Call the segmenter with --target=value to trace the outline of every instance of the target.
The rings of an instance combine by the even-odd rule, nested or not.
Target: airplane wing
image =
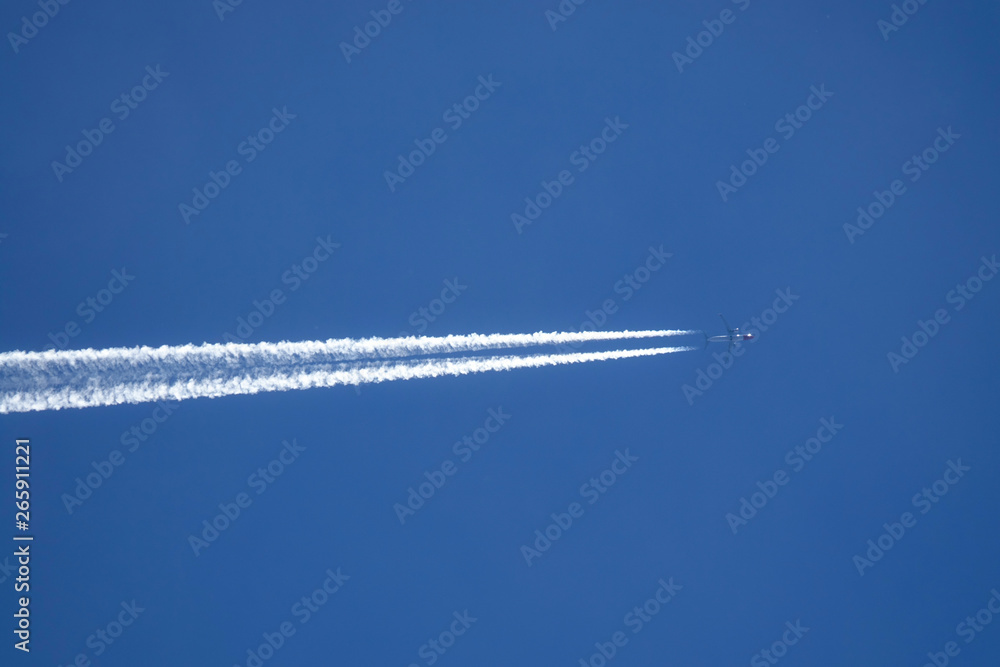
[[[732,327],[729,326],[728,323],[722,314],[720,313],[719,315],[722,320],[723,321],[726,328],[729,333],[732,333],[733,331]]]

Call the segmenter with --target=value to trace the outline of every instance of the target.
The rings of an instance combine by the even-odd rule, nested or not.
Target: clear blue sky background
[[[558,3],[409,3],[350,64],[338,47],[386,3],[242,3],[221,22],[209,0],[151,8],[141,3],[71,2],[15,52],[5,38],[0,103],[2,349],[39,350],[72,319],[81,327],[70,348],[217,342],[275,288],[288,298],[247,339],[265,341],[419,333],[410,316],[439,296],[446,279],[468,286],[424,334],[574,330],[608,298],[619,308],[602,327],[720,329],[719,310],[737,325],[763,313],[786,287],[799,297],[704,393],[688,401],[683,392],[724,348],[654,358],[466,377],[185,402],[132,453],[120,438],[154,414],[151,404],[4,416],[3,514],[10,523],[14,437],[32,441],[32,654],[15,652],[6,611],[4,664],[70,664],[79,653],[101,665],[247,665],[247,653],[288,620],[297,629],[266,665],[427,665],[420,648],[466,610],[477,621],[435,662],[439,665],[578,665],[621,630],[627,638],[609,665],[747,665],[797,621],[809,630],[781,661],[789,665],[923,665],[950,641],[958,642],[954,665],[992,665],[1000,658],[1000,622],[991,623],[968,644],[955,626],[985,607],[1000,580],[995,508],[1000,498],[997,446],[998,279],[988,282],[960,311],[946,296],[997,252],[998,11],[994,3],[927,3],[886,41],[876,25],[893,12],[889,2],[808,3],[587,2],[553,31],[544,14]],[[510,216],[564,168],[576,179],[532,225],[517,233]],[[402,526],[392,507],[448,458],[459,470]],[[188,225],[177,207],[232,159],[243,171]],[[896,178],[907,188],[880,220],[851,244],[842,228]],[[187,540],[242,491],[254,502],[198,557]],[[383,174],[439,126],[448,139],[393,193]],[[529,567],[520,549],[573,502],[583,503],[583,515]],[[781,148],[724,203],[715,184],[770,137]],[[60,183],[51,165],[106,116],[116,128]],[[889,551],[860,576],[853,559],[907,510],[917,521]],[[781,469],[789,480],[735,536],[724,518]],[[886,358],[940,308],[951,320],[897,373]],[[736,18],[681,74],[671,57],[725,8]],[[570,163],[571,154],[616,117],[629,126],[582,174]],[[68,512],[63,497],[117,449],[125,461],[83,504]],[[611,464],[618,449],[638,458],[597,503],[588,505],[579,488]],[[249,164],[236,147],[284,107],[296,118]],[[99,658],[87,639],[133,600],[145,610]],[[148,65],[170,73],[124,121],[110,109],[113,100],[141,82]],[[683,589],[636,634],[624,617],[670,578]],[[351,577],[304,625],[291,607],[322,584],[328,568]],[[914,183],[901,167],[949,127],[961,137]],[[293,292],[281,277],[328,236],[341,247]],[[501,86],[456,130],[441,117],[490,74]],[[468,462],[451,449],[498,408],[512,416]],[[971,468],[925,515],[910,501],[957,460]],[[135,280],[89,323],[76,309],[124,267]],[[614,285],[661,246],[674,255],[627,301]],[[305,450],[258,496],[247,481],[293,438]],[[774,126],[822,84],[834,95],[787,140]],[[824,417],[844,427],[797,473],[784,456],[816,433]],[[16,31],[37,4],[18,0],[0,11],[2,32]],[[16,596],[6,578],[0,606],[12,614]]]

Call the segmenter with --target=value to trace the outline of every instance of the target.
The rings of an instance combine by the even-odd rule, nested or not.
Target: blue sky
[[[756,339],[728,359],[722,349],[606,363],[288,393],[3,416],[5,450],[13,467],[15,437],[32,443],[31,655],[3,646],[9,664],[188,664],[252,665],[266,634],[280,647],[262,664],[571,665],[629,665],[922,665],[950,649],[950,665],[992,665],[1000,655],[1000,626],[986,623],[1000,553],[993,514],[998,496],[996,209],[998,10],[992,3],[927,3],[889,32],[893,3],[587,2],[553,24],[559,3],[337,3],[336,7],[245,2],[220,16],[209,0],[155,7],[72,1],[23,39],[12,38],[40,5],[20,0],[3,8],[0,259],[3,351],[220,342],[228,332],[253,342],[371,336],[575,330],[612,300],[604,329],[721,329],[720,310],[736,325],[764,318]],[[402,525],[393,507],[445,466],[454,473]],[[511,221],[565,170],[573,179],[529,226]],[[578,517],[530,564],[522,549],[575,504]],[[343,47],[372,14],[392,19],[348,63]],[[434,152],[391,189],[384,174],[436,135]],[[242,499],[240,514],[206,547],[191,547],[205,524]],[[858,215],[897,188],[890,205],[861,235],[845,229]],[[66,507],[79,482],[119,461],[89,497]],[[213,175],[225,185],[197,215],[183,216]],[[248,332],[236,327],[277,290],[282,300]],[[54,164],[82,141],[98,144],[69,172]],[[0,558],[4,609],[17,605],[8,563]],[[651,255],[671,255],[634,291],[621,281],[640,278]],[[675,57],[705,30],[702,51],[678,71]],[[615,139],[591,158],[579,153],[612,126]],[[744,498],[762,505],[744,524],[732,524]],[[421,315],[444,291],[455,299],[431,320]],[[633,611],[658,594],[657,612],[639,625]],[[867,566],[858,562],[880,538],[891,548]],[[722,198],[733,167],[753,173]],[[477,452],[455,445],[495,427]],[[447,113],[478,91],[460,125]],[[301,278],[303,258],[329,255]],[[794,449],[821,445],[808,462]]]

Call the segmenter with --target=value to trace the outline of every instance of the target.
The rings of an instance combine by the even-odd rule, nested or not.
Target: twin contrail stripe
[[[240,372],[213,378],[190,378],[171,381],[142,379],[136,378],[130,381],[117,381],[113,378],[85,383],[81,386],[70,386],[23,392],[5,392],[0,395],[0,413],[35,411],[169,400],[254,394],[258,393],[447,376],[454,376],[492,371],[509,370],[659,355],[697,349],[690,347],[665,347],[613,351],[546,355],[437,358],[380,362],[358,361],[290,368],[274,367],[262,372]]]
[[[248,344],[238,343],[35,352],[0,353],[0,413],[209,397],[442,376],[664,354],[691,349],[680,347],[581,353],[479,357],[429,357],[424,355],[468,353],[484,350],[586,342],[676,336],[695,332],[683,330],[467,335],[439,337],[380,338]]]
[[[307,360],[312,357],[345,359],[407,357],[416,355],[587,342],[678,336],[699,333],[692,330],[663,330],[627,331],[566,332],[522,334],[474,334],[437,337],[416,337],[341,339],[317,341],[266,343],[236,343],[172,346],[93,349],[34,352],[14,351],[0,354],[0,373],[15,366],[41,368],[55,364],[68,365],[125,361],[132,363],[147,361],[157,362],[170,360],[217,361],[229,359],[241,361],[259,357],[272,361]]]

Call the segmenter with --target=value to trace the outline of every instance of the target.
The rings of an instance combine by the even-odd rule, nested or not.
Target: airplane
[[[754,335],[750,333],[742,333],[739,328],[731,328],[724,317],[721,313],[719,315],[728,331],[728,335],[709,336],[704,332],[707,347],[710,342],[729,342],[729,351],[731,351],[734,345],[754,338]]]

